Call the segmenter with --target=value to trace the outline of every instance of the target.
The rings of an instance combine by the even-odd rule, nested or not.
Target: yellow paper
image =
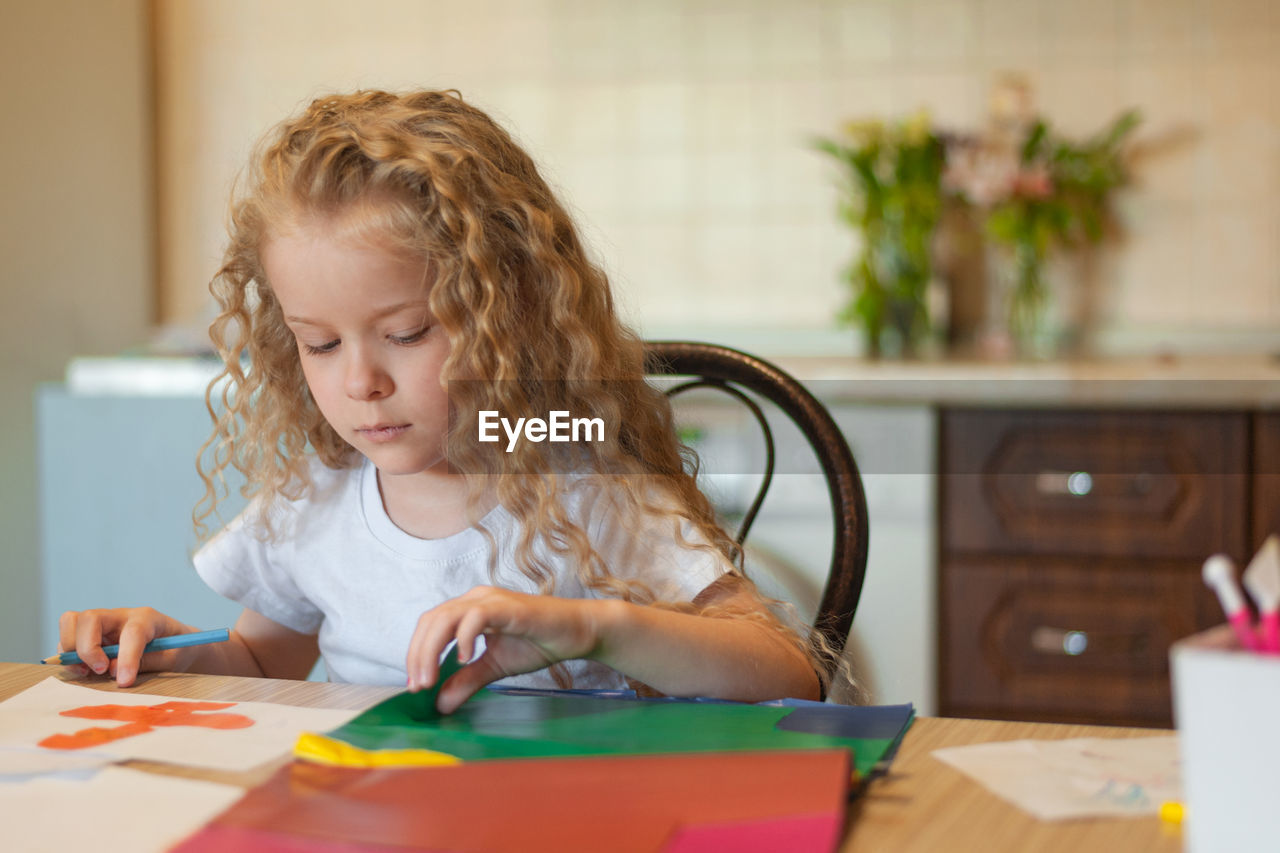
[[[295,745],[294,752],[296,757],[319,763],[347,767],[426,766],[442,766],[462,763],[457,757],[436,751],[420,749],[382,750],[365,750],[342,741],[319,734],[307,732],[302,734]]]

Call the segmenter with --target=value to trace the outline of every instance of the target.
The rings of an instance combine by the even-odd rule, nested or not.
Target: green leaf
[[[1037,119],[1030,129],[1020,152],[1020,160],[1024,163],[1029,163],[1035,160],[1040,153],[1041,146],[1045,143],[1048,136],[1048,124],[1042,119]]]

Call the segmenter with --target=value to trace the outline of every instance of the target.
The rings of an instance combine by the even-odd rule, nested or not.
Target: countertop
[[[763,356],[805,383],[821,399],[829,403],[1011,406],[1280,409],[1280,357],[1271,354],[1128,357],[1033,362],[956,360],[877,361],[831,356]],[[92,396],[203,396],[206,386],[218,373],[221,365],[213,358],[132,356],[75,358],[68,366],[65,385],[72,394]]]
[[[987,361],[965,360],[878,361],[847,358],[801,357],[773,359],[774,363],[805,383],[819,397],[828,401],[949,405],[1180,408],[1280,408],[1280,357],[1268,354],[1135,357],[1049,361]]]

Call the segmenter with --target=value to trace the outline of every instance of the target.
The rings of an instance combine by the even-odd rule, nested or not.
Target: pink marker
[[[1262,634],[1261,647],[1264,652],[1280,653],[1280,538],[1273,534],[1265,542],[1243,573],[1242,582],[1253,599],[1258,610]]]
[[[1235,581],[1235,566],[1229,557],[1220,554],[1209,557],[1204,564],[1202,572],[1205,583],[1215,591],[1221,605],[1243,648],[1253,651],[1259,650],[1259,643],[1253,627],[1249,609],[1240,590]]]

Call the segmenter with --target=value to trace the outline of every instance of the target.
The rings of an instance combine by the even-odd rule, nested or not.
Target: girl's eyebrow
[[[408,310],[415,309],[427,310],[428,303],[425,299],[405,302],[390,306],[376,312],[370,319],[377,320]],[[321,327],[329,324],[323,322],[296,315],[286,314],[284,318],[287,323]]]

